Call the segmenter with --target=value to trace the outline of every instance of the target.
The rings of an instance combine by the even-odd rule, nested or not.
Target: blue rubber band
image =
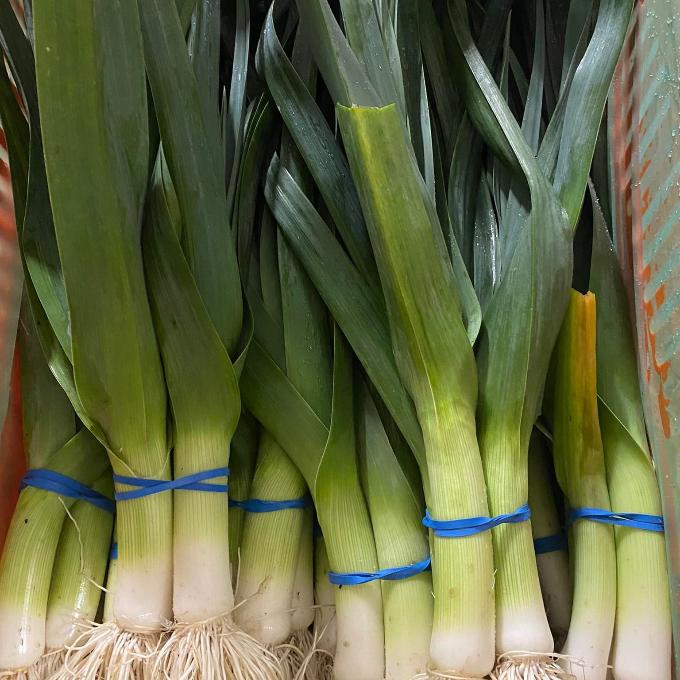
[[[54,471],[46,469],[32,469],[27,472],[21,481],[21,488],[31,487],[54,493],[62,496],[78,500],[83,500],[95,506],[113,514],[115,507],[113,501],[100,493],[72,478]]]
[[[474,517],[456,520],[436,520],[431,517],[428,510],[422,522],[424,526],[431,528],[434,532],[435,536],[447,538],[454,538],[470,536],[484,532],[505,523],[519,523],[529,520],[531,515],[528,504],[524,504],[512,513],[504,514],[493,517]]]
[[[348,586],[359,585],[378,580],[396,581],[405,579],[414,576],[427,570],[430,566],[432,558],[429,557],[417,563],[409,565],[391,568],[382,569],[374,572],[339,573],[328,571],[328,578],[331,584],[339,586]]]
[[[110,555],[110,560],[114,560],[118,559],[118,546],[117,542],[113,542],[111,546]]]
[[[569,525],[580,519],[585,519],[597,522],[602,523],[662,533],[664,530],[664,521],[662,516],[637,513],[622,513],[596,508],[586,508],[571,509],[569,516]]]
[[[540,555],[567,549],[567,541],[565,535],[562,533],[552,535],[534,539],[534,547],[536,555]]]
[[[309,496],[305,496],[297,499],[285,500],[266,500],[254,498],[241,501],[240,500],[229,499],[229,507],[239,508],[247,512],[254,513],[266,513],[289,509],[303,509],[311,505],[311,500]]]
[[[188,475],[169,481],[131,477],[113,474],[113,482],[139,488],[130,491],[118,492],[114,496],[116,501],[132,500],[171,490],[181,490],[226,493],[229,485],[223,484],[202,483],[206,480],[229,475],[229,468],[223,467]]]

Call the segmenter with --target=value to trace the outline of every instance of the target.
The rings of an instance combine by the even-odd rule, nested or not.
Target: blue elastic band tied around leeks
[[[567,549],[567,543],[565,535],[562,533],[552,535],[534,539],[534,546],[535,554],[539,555]]]
[[[474,517],[456,520],[436,520],[431,517],[428,510],[422,521],[423,525],[433,530],[435,536],[445,538],[456,538],[474,535],[487,531],[505,523],[520,523],[529,520],[531,515],[528,504],[524,504],[511,513],[499,515],[495,517]]]
[[[113,514],[115,507],[114,503],[107,497],[72,478],[54,471],[46,469],[32,469],[27,472],[21,481],[21,488],[31,487],[54,493],[58,495],[78,500],[82,500]]]
[[[661,533],[664,532],[664,521],[662,516],[637,513],[622,513],[596,508],[586,508],[571,509],[569,516],[569,524],[573,524],[575,521],[583,519],[607,524],[639,529]]]
[[[228,492],[228,485],[222,484],[205,483],[205,480],[213,479],[219,477],[228,477],[230,468],[224,467],[214,469],[192,474],[172,480],[160,480],[132,477],[114,474],[113,479],[114,483],[137,487],[135,490],[115,493],[115,501],[123,501],[136,499],[172,490],[180,490],[224,493]]]
[[[339,586],[348,586],[359,585],[378,580],[396,581],[409,578],[425,571],[430,567],[431,562],[431,558],[429,557],[419,562],[414,564],[404,566],[382,569],[374,572],[339,573],[328,571],[328,578],[331,584]]]
[[[118,546],[117,542],[113,542],[111,546],[110,555],[110,559],[115,561],[118,557]]]
[[[229,499],[229,507],[238,508],[250,513],[266,513],[289,509],[303,509],[311,505],[311,500],[309,496],[305,496],[300,498],[287,500],[266,500],[254,498],[245,500],[239,500]]]

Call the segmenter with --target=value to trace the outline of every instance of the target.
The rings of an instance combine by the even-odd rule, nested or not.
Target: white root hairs
[[[24,669],[14,670],[0,671],[0,678],[8,680],[56,680],[63,666],[65,655],[64,650],[47,651],[33,666]]]
[[[281,664],[285,680],[328,680],[332,679],[333,656],[327,651],[318,647],[319,634],[308,629],[302,631],[296,631],[288,641],[277,646],[273,650]]]
[[[114,622],[95,625],[91,624],[67,649],[63,669],[55,680],[69,680],[73,678],[80,680],[99,680],[103,678],[110,680],[154,680],[153,665],[164,635],[160,633],[142,633],[125,631]]]
[[[546,654],[541,653],[517,651],[503,654],[498,658],[496,666],[490,676],[490,680],[577,680],[577,676],[564,669],[563,665],[579,665],[578,661],[568,656],[556,653]]]
[[[280,664],[275,655],[254,638],[241,630],[233,622],[230,615],[223,615],[209,620],[190,624],[177,623],[155,654],[151,678],[171,680],[284,680]]]

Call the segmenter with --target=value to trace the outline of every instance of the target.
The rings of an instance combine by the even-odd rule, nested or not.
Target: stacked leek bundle
[[[565,3],[445,0],[276,0],[271,4],[209,0],[25,0],[21,22],[8,3],[0,3],[0,33],[9,71],[1,70],[0,111],[8,142],[25,277],[21,351],[28,472],[0,564],[0,672],[8,677],[259,679],[570,678],[633,680],[670,680],[670,615],[660,501],[646,443],[628,309],[609,232],[606,135],[599,134],[610,81],[627,29],[633,0]]]

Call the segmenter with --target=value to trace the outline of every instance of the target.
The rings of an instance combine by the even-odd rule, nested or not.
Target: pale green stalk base
[[[313,513],[309,509],[304,512],[304,516],[300,542],[297,566],[293,589],[291,626],[293,633],[300,631],[306,631],[314,621],[314,584],[313,563],[314,559],[313,536]]]
[[[21,492],[8,532],[0,565],[0,670],[25,668],[33,665],[39,660],[45,649],[45,627],[50,580],[62,526],[67,508],[57,496],[37,489],[26,488]]]
[[[242,629],[267,646],[280,644],[290,637],[292,630],[291,606],[298,563],[300,541],[305,511],[297,508],[271,512],[246,514],[240,553],[240,569],[236,597],[238,606],[234,613],[235,620]],[[298,498],[304,495],[307,489],[304,480],[292,462],[270,435],[262,435],[256,468],[251,488],[251,497],[267,500],[282,500]]]
[[[384,637],[381,589],[380,583],[375,581],[364,585],[340,587],[336,588],[337,645],[335,654],[334,673],[335,680],[379,680],[384,677],[385,668],[384,657]]]
[[[433,669],[471,677],[481,677],[490,673],[494,663],[494,566],[491,535],[487,532],[473,536],[458,538],[443,538],[432,535],[432,578],[434,598],[434,612],[430,650],[430,662]],[[457,519],[489,515],[482,470],[473,422],[460,422],[460,418],[449,412],[449,427],[442,425],[445,416],[440,413],[437,422],[420,417],[428,456],[428,469],[431,486],[427,502],[433,519]]]
[[[670,600],[667,583],[666,555],[663,535],[637,530],[616,527],[616,536],[618,598],[612,651],[610,659],[617,680],[670,680],[672,651]]]
[[[492,530],[495,572],[496,630],[496,651],[499,656],[511,652],[523,651],[531,655],[551,654],[555,648],[543,602],[534,549],[531,521],[514,524],[504,524]],[[526,455],[519,455],[520,443],[513,435],[488,432],[479,440],[484,456],[485,475],[487,480],[490,512],[494,516],[514,511],[528,500],[528,465]],[[518,456],[520,460],[517,466],[511,463]]]
[[[374,572],[378,567],[374,538],[368,511],[355,469],[350,468],[349,459],[353,451],[344,451],[347,456],[345,470],[339,465],[327,471],[332,477],[320,484],[322,491],[316,497],[319,520],[325,538],[329,561],[332,570],[337,573]],[[336,640],[334,675],[335,680],[375,680],[385,677],[385,644],[382,599],[380,582],[374,581],[363,585],[341,587],[335,586]]]
[[[401,581],[382,581],[382,588],[385,631],[386,676],[387,680],[409,680],[414,676],[425,671],[428,666],[433,611],[432,582],[430,573],[423,573]]]
[[[314,633],[318,639],[317,646],[331,655],[335,654],[337,638],[337,623],[335,609],[335,587],[329,582],[328,577],[330,566],[323,536],[317,535],[315,541],[315,558],[314,562],[315,596],[316,607],[314,621]]]
[[[97,613],[108,558],[113,520],[112,514],[85,501],[77,501],[70,510],[70,516],[63,526],[53,570],[48,603],[46,630],[46,650],[58,650],[70,644],[79,634],[81,624],[94,621]],[[92,486],[97,491],[111,495],[112,491],[111,474],[107,475]]]
[[[610,662],[617,680],[671,680],[672,634],[670,600],[664,534],[620,527],[615,527],[617,575],[617,609]],[[661,505],[654,470],[645,452],[640,450],[602,406],[600,414],[610,499],[614,511],[661,515]]]
[[[172,498],[169,492],[117,503],[117,526],[118,548],[117,580],[112,611],[115,619],[122,630],[144,634],[163,630],[172,618],[172,585],[173,581],[172,556]]]
[[[225,615],[231,611],[234,603],[229,560],[229,515],[227,494],[219,492],[199,492],[188,490],[177,490],[173,493],[174,507],[174,526],[172,592],[172,602],[175,620],[180,623],[192,624]],[[189,437],[178,425],[174,450],[174,476],[178,478],[206,470],[228,465],[230,441],[221,430],[213,433],[208,430],[198,433],[191,430]],[[228,477],[218,477],[207,481],[214,484],[228,485]]]
[[[604,524],[583,520],[575,523],[571,531],[574,581],[573,608],[569,632],[561,653],[573,658],[578,666],[573,666],[567,661],[563,662],[565,669],[576,673],[585,680],[605,680],[614,626],[616,594],[616,557],[613,527]]]

